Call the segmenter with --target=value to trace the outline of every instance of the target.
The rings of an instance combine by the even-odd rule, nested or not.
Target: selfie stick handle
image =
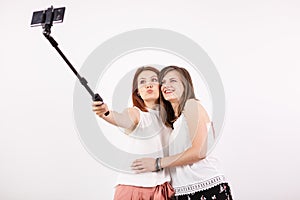
[[[79,74],[73,66],[60,49],[59,50],[58,44],[55,40],[50,34],[51,32],[51,28],[53,20],[53,17],[51,16],[46,16],[46,19],[51,19],[52,20],[46,21],[46,22],[43,27],[44,29],[43,33],[44,35],[61,56],[63,59],[74,73],[79,80],[80,82],[86,89],[92,97],[93,101],[102,101],[103,103],[103,100],[99,94],[97,93],[95,94],[90,88],[87,83],[88,83],[86,79],[85,78],[80,76]],[[106,117],[109,113],[109,111],[108,110],[105,114]],[[53,7],[52,7],[48,9],[53,9]],[[50,13],[52,12],[47,12],[47,14]],[[52,13],[53,15],[53,12]]]

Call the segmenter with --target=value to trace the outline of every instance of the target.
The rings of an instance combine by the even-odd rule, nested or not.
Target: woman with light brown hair
[[[206,111],[199,101],[195,98],[194,87],[190,75],[186,69],[175,66],[169,66],[162,69],[159,76],[161,97],[161,105],[162,109],[161,114],[164,121],[165,125],[173,129],[169,139],[169,157],[143,158],[135,160],[132,165],[132,169],[139,173],[160,170],[164,168],[170,168],[171,183],[175,191],[175,199],[182,200],[209,200],[213,199],[224,200],[232,200],[232,195],[228,183],[225,177],[218,167],[218,163],[217,159],[207,154],[208,130],[212,128],[212,123]]]
[[[158,76],[159,72],[156,68],[149,66],[138,68],[134,76],[132,88],[132,95],[133,107],[127,108],[121,113],[116,112],[108,109],[107,105],[102,102],[93,102],[93,111],[100,117],[106,121],[114,125],[125,129],[127,134],[134,137],[146,138],[150,135],[156,134],[157,137],[151,137],[151,140],[142,142],[141,140],[134,141],[131,145],[128,146],[129,150],[138,153],[149,151],[149,150],[157,152],[156,154],[160,156],[164,156],[163,147],[165,146],[164,142],[168,136],[171,130],[162,123],[159,113],[159,89]],[[169,183],[170,179],[168,171],[164,170],[157,172],[148,172],[143,174],[129,173],[123,173],[119,174],[115,190],[114,200],[165,200],[170,199],[175,192]],[[109,113],[106,117],[107,110]]]

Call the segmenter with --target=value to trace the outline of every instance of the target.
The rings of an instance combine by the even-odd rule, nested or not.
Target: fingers
[[[105,105],[100,105],[102,106],[93,106],[92,109],[94,112],[103,112],[107,110]]]
[[[145,169],[141,169],[139,170],[135,170],[133,171],[138,174],[141,173],[149,172]]]
[[[140,160],[137,160],[133,161],[133,162],[131,166],[131,169],[135,171],[140,173],[140,171],[144,169],[143,164]]]
[[[146,169],[141,166],[135,166],[137,167],[132,167],[130,168],[134,171],[139,171],[144,170]]]
[[[136,160],[132,163],[131,168],[135,170],[140,170],[138,169],[142,168],[142,162],[138,160]]]
[[[92,104],[92,111],[96,113],[95,114],[99,115],[100,116],[104,115],[108,110],[107,105],[104,103],[100,101],[94,101]]]
[[[131,166],[131,169],[134,170],[140,170],[145,168],[141,165],[137,165],[135,166]]]
[[[131,164],[132,168],[134,166],[138,166],[142,165],[142,161],[137,159],[138,160],[133,161],[132,166]]]
[[[92,106],[100,106],[104,104],[102,101],[93,101]]]
[[[131,169],[136,173],[141,173],[148,172],[147,168],[143,166],[143,163],[139,161],[133,161],[135,162],[131,165]]]

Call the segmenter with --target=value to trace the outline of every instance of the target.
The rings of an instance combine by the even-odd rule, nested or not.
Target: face
[[[159,97],[159,88],[158,77],[156,73],[152,71],[148,70],[147,70],[140,73],[137,79],[138,83],[138,92],[141,97],[144,101],[157,101]]]
[[[162,82],[161,91],[163,95],[164,99],[172,103],[179,102],[184,90],[184,86],[183,85],[180,74],[177,71],[173,70],[164,75],[163,79],[162,77]]]

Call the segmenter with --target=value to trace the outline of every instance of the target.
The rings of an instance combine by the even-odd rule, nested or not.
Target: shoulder
[[[137,114],[141,112],[141,110],[137,107],[131,107],[126,109],[124,109],[128,111],[126,112],[133,113]]]
[[[206,110],[199,100],[195,99],[191,99],[187,100],[183,110],[184,115],[187,116],[200,116],[204,118],[206,120],[204,121],[209,121],[209,118]]]
[[[133,120],[134,123],[138,123],[138,122],[140,118],[140,113],[142,112],[139,108],[135,107],[129,107],[131,108],[127,108],[122,112],[126,112],[129,116],[131,120]]]
[[[192,111],[196,111],[194,110],[201,111],[205,110],[203,106],[201,104],[199,100],[195,99],[188,99],[185,104],[184,107],[183,111],[184,110],[185,112]]]
[[[131,108],[127,108],[127,112],[131,115],[138,115],[139,116],[142,111],[137,107],[129,107]]]

